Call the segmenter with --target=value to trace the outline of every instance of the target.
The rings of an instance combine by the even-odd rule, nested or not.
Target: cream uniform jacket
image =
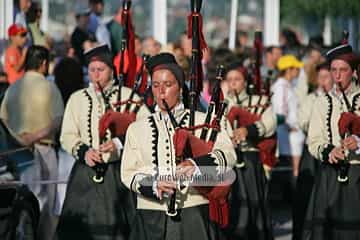
[[[150,116],[141,120],[131,124],[127,132],[124,150],[122,158],[121,175],[123,183],[130,189],[138,194],[137,201],[137,209],[143,209],[167,211],[167,203],[166,199],[159,201],[154,190],[153,182],[149,179],[156,180],[158,176],[173,176],[176,170],[174,143],[173,142],[174,129],[167,115],[160,112],[156,112]],[[220,131],[215,142],[213,150],[209,155],[211,159],[205,165],[214,166],[218,172],[224,171],[226,166],[230,168],[235,164],[236,157],[231,140],[226,131]],[[209,203],[208,200],[197,192],[193,187],[186,187],[176,196],[181,198],[177,203],[177,208],[186,208]],[[189,112],[180,106],[175,108],[174,115],[178,123],[182,126],[188,126],[189,116]],[[196,111],[195,118],[195,125],[204,123],[205,114]],[[196,136],[200,135],[201,129],[195,131]]]
[[[270,137],[275,133],[276,129],[276,119],[271,107],[268,104],[268,97],[264,96],[252,95],[250,100],[250,96],[249,96],[244,89],[238,96],[238,100],[234,95],[229,95],[225,97],[229,102],[228,110],[230,110],[232,106],[249,107],[250,105],[249,112],[259,114],[261,114],[261,118],[249,127],[248,128],[249,136],[252,136],[256,138]],[[244,150],[255,150],[248,145],[247,149],[241,149]],[[256,108],[255,105],[261,105]]]
[[[325,94],[322,90],[315,90],[317,91],[313,92],[306,96],[303,102],[301,102],[298,113],[298,124],[301,130],[305,133],[307,133],[309,128],[310,120],[313,113],[313,112],[317,110],[314,108],[314,104],[317,100],[317,99]]]
[[[90,148],[98,149],[100,144],[99,133],[99,121],[105,111],[105,104],[103,98],[99,93],[96,93],[94,88],[91,84],[88,88],[80,90],[72,94],[68,101],[65,111],[60,139],[63,148],[69,153],[74,156],[76,160],[84,160],[84,156],[87,150]],[[110,101],[110,106],[117,102],[118,86],[113,84],[110,88],[105,91],[105,94]],[[130,97],[131,89],[122,86],[121,91],[122,102]],[[137,118],[140,118],[150,114],[146,107],[142,106],[137,114]],[[119,153],[112,156],[103,155],[103,160],[106,162],[110,160],[114,160],[119,158]],[[109,130],[107,130],[107,139],[111,140],[111,134]],[[121,110],[122,112],[126,106],[121,106]],[[140,98],[136,97],[133,99],[136,100]],[[132,110],[134,106],[130,109]]]
[[[322,161],[326,161],[331,150],[335,147],[341,146],[341,138],[339,134],[338,121],[342,112],[349,111],[341,94],[339,96],[336,92],[336,87],[332,91],[321,97],[315,102],[313,114],[312,114],[309,127],[308,138],[309,151],[315,158]],[[353,82],[350,88],[346,91],[346,95],[350,103],[355,108],[355,114],[360,115],[360,89]],[[360,155],[350,151],[349,160],[360,160]]]

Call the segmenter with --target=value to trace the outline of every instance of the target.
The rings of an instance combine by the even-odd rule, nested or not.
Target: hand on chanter
[[[164,194],[171,196],[174,192],[176,188],[176,183],[173,181],[157,181],[157,191],[158,197],[161,201],[162,199]]]
[[[176,175],[178,178],[187,177],[191,177],[194,173],[196,171],[196,167],[192,161],[190,160],[185,160],[183,161],[177,165],[176,170]]]
[[[247,129],[244,127],[240,127],[242,128],[235,129],[233,132],[233,137],[232,139],[234,144],[239,144],[241,141],[245,141],[247,137],[248,133]]]
[[[92,167],[96,165],[98,163],[102,163],[101,153],[97,150],[90,148],[85,154],[85,161],[88,166]]]
[[[117,150],[116,147],[115,143],[111,140],[108,141],[104,143],[99,146],[99,151],[102,153],[111,153],[116,151]]]
[[[328,160],[330,164],[337,164],[339,160],[344,160],[345,158],[344,149],[341,147],[337,147],[333,148],[329,155],[329,159]]]
[[[353,151],[356,151],[358,148],[358,143],[357,139],[353,136],[348,136],[350,137],[346,137],[342,142],[342,146],[346,149]]]

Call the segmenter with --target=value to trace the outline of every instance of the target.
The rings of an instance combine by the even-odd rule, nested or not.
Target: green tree
[[[292,14],[297,13],[294,15],[303,17],[306,16],[312,16],[323,17],[327,15],[334,17],[340,17],[344,16],[351,17],[360,17],[360,1],[356,0],[281,0],[281,11],[283,15],[295,16]]]

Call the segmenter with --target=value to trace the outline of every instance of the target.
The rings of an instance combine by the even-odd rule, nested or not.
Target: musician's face
[[[351,82],[353,72],[349,64],[346,62],[342,60],[338,59],[331,61],[331,67],[330,69],[331,75],[336,85],[337,84],[341,84],[341,86],[343,89],[347,89]]]
[[[234,92],[239,93],[243,90],[245,89],[245,79],[243,75],[240,71],[236,70],[230,70],[226,75],[226,80],[228,84],[229,92]]]
[[[98,90],[98,86],[100,83],[101,88],[106,88],[110,82],[113,76],[112,69],[102,61],[93,61],[89,64],[88,69],[88,73],[90,81],[94,84],[95,89]]]
[[[160,108],[160,109],[164,111],[166,110],[163,104],[162,100],[164,99],[168,104],[170,108],[172,108],[177,105],[180,101],[181,88],[180,87],[178,82],[175,77],[169,70],[163,69],[162,70],[158,70],[153,73],[152,80],[152,90],[155,100],[155,101]]]
[[[318,86],[324,90],[326,92],[330,91],[333,85],[333,81],[331,77],[330,71],[326,69],[320,69],[317,75],[317,80]]]

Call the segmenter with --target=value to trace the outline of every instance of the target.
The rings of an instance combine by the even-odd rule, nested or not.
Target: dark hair
[[[26,55],[25,62],[25,71],[32,70],[38,70],[42,63],[45,61],[49,62],[50,56],[49,50],[42,46],[34,45],[30,47],[29,48]]]
[[[248,37],[248,33],[245,31],[239,31],[238,34],[239,38],[241,36],[242,37],[243,36]]]
[[[295,32],[292,30],[288,28],[284,28],[281,33],[286,40],[287,41],[286,44],[288,47],[300,47],[301,45],[301,44]]]
[[[89,0],[89,4],[98,4],[101,3],[99,4],[104,4],[104,1],[102,0]]]
[[[14,0],[14,7],[19,9],[20,7],[20,0]]]
[[[59,89],[63,99],[65,105],[68,100],[71,94],[76,91],[85,87],[83,77],[83,73],[81,64],[77,60],[73,58],[65,57],[55,66],[54,73],[55,83]]]
[[[323,49],[324,45],[324,41],[323,37],[319,35],[320,36],[314,36],[310,38],[308,46],[309,48],[319,50],[317,51],[321,51]]]
[[[268,46],[265,50],[266,53],[272,53],[273,51],[273,49],[282,49],[278,46],[272,45],[270,46]]]
[[[1,70],[0,71],[0,77],[7,77],[8,76],[6,72]]]
[[[238,60],[234,60],[234,61],[229,63],[226,67],[225,79],[226,77],[226,76],[229,72],[234,70],[240,72],[243,76],[246,83],[248,79],[248,73],[247,69],[243,66],[242,62]]]
[[[26,14],[26,20],[28,23],[32,23],[35,22],[38,17],[38,13],[41,9],[40,4],[37,2],[32,2],[32,3],[29,9]]]

